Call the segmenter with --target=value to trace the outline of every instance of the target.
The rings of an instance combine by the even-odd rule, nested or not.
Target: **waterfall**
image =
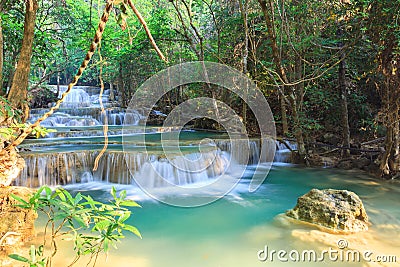
[[[292,142],[288,140],[285,140],[285,142],[290,148],[290,149],[283,143],[279,141],[276,141],[276,145],[277,147],[274,159],[274,162],[287,163],[291,163],[292,161],[292,156],[291,158],[292,151],[298,150],[297,149],[297,143]]]
[[[140,179],[145,178],[148,184],[155,187],[165,186],[167,183],[162,177],[171,183],[178,185],[182,185],[205,181],[221,174],[229,163],[229,155],[219,150],[200,153],[192,153],[182,156],[177,156],[170,161],[156,154],[147,154],[143,152],[128,152],[114,151],[106,152],[101,159],[98,169],[93,173],[94,160],[98,153],[97,151],[84,151],[55,153],[28,153],[22,154],[25,160],[26,166],[15,181],[15,185],[31,187],[38,187],[45,184],[52,186],[97,181],[122,184],[130,184],[133,182],[131,174]],[[202,159],[195,164],[184,164],[187,162],[184,158],[189,159]]]
[[[71,90],[71,91],[66,97],[64,101],[61,105],[61,107],[68,107],[72,108],[85,107],[89,107],[92,103],[90,95],[84,90],[75,88]],[[60,99],[63,93],[64,93],[66,89],[64,90],[60,90],[58,98],[59,97]]]
[[[272,156],[275,151],[276,141],[268,139],[264,139],[262,143],[260,139],[250,139],[248,142],[247,139],[240,139],[236,140],[232,139],[233,140],[217,140],[216,144],[221,150],[229,152],[235,161],[240,164],[248,164],[253,165],[255,164],[269,162],[273,158]],[[248,158],[245,158],[246,154],[248,154]]]
[[[236,140],[215,140],[216,150],[201,152],[188,152],[184,155],[176,156],[171,159],[166,159],[160,147],[148,153],[139,150],[127,151],[108,151],[104,154],[96,171],[92,172],[94,161],[99,152],[90,150],[60,152],[56,153],[52,152],[23,152],[22,155],[25,159],[26,165],[19,177],[15,180],[15,185],[33,187],[38,187],[45,184],[53,186],[89,182],[93,181],[123,184],[133,184],[132,174],[136,179],[141,179],[148,187],[161,187],[168,186],[168,183],[180,185],[203,182],[218,176],[225,171],[231,160],[233,164],[250,165],[267,162],[274,158],[274,162],[290,162],[290,150],[282,144],[269,139],[262,142],[256,139],[248,141],[244,139]],[[288,142],[292,149],[296,150],[296,144]],[[277,148],[275,156],[271,155],[275,150],[275,145]],[[188,163],[187,159],[191,160],[195,163]]]
[[[42,122],[41,125],[50,129],[54,128],[62,133],[52,133],[47,136],[52,138],[59,137],[99,136],[103,136],[103,131],[101,127],[88,129],[79,129],[76,127],[88,127],[101,126],[107,120],[108,125],[113,126],[120,126],[120,128],[115,130],[110,134],[121,134],[124,123],[125,115],[125,110],[119,107],[113,106],[117,103],[109,103],[108,98],[110,93],[109,89],[104,92],[102,99],[105,109],[105,114],[103,114],[99,105],[99,98],[100,88],[87,86],[75,86],[67,96],[59,109],[51,116]],[[48,109],[31,109],[29,122],[33,123],[45,113]],[[143,116],[137,111],[130,111],[130,125],[138,125]],[[60,86],[59,98],[67,90],[67,86]],[[53,86],[52,90],[55,91],[57,87]]]
[[[166,158],[162,150],[160,138],[160,133],[177,131],[176,127],[146,127],[143,133],[143,127],[136,127],[143,118],[139,111],[130,111],[127,125],[125,121],[125,110],[108,101],[109,91],[105,91],[102,100],[105,105],[105,114],[102,113],[99,104],[99,95],[100,91],[99,87],[79,86],[73,88],[60,109],[41,124],[47,128],[58,130],[42,140],[27,140],[22,145],[28,146],[28,151],[21,153],[25,160],[26,166],[16,180],[14,185],[33,187],[44,185],[52,186],[93,182],[100,182],[124,184],[134,184],[134,178],[150,188],[165,187],[171,184],[178,185],[187,185],[206,182],[224,173],[231,164],[237,167],[249,164],[257,164],[271,161],[275,146],[275,141],[251,139],[215,140],[216,146],[210,146],[205,150],[198,150],[200,139],[193,133],[194,139],[185,140],[181,147],[185,155],[176,155],[171,158]],[[97,170],[93,171],[94,161],[104,143],[102,123],[107,119],[109,127],[109,148],[100,160]],[[31,123],[43,115],[48,110],[42,109],[31,109],[30,119]],[[140,135],[146,135],[147,144],[151,152],[147,153],[143,150]],[[131,151],[122,151],[122,133],[126,142],[134,149]],[[60,86],[60,95],[67,90],[67,86]]]

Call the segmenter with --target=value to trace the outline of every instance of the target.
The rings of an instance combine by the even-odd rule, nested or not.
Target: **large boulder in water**
[[[344,232],[348,233],[364,231],[368,230],[368,217],[362,202],[358,196],[353,192],[345,190],[326,189],[324,190],[312,189],[310,192],[298,198],[297,204],[293,209],[286,212],[286,215],[292,218],[327,228],[335,232]]]

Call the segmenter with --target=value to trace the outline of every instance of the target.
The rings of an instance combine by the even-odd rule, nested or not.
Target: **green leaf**
[[[75,207],[82,199],[82,197],[81,193],[78,193],[75,197],[74,202]]]
[[[122,190],[120,194],[120,199],[123,200],[125,199],[127,194],[126,191],[127,190]]]
[[[113,186],[111,190],[111,194],[115,200],[117,198],[116,195],[116,188]]]
[[[141,239],[142,239],[142,237],[138,229],[135,227],[131,225],[124,225],[123,229],[131,232],[137,236]]]
[[[131,215],[131,212],[129,211],[125,212],[124,212],[120,218],[119,217],[118,222],[123,222],[127,220]]]
[[[111,242],[107,239],[105,239],[103,245],[104,250],[106,253],[109,249],[109,242]]]
[[[37,254],[40,256],[43,256],[44,249],[44,245],[40,245],[37,250]]]
[[[62,190],[60,189],[56,189],[55,193],[53,194],[53,198],[59,197],[62,201],[66,202],[66,198]]]
[[[87,224],[81,217],[77,216],[73,216],[73,219],[82,227],[87,227]]]
[[[24,200],[18,196],[17,196],[13,194],[11,194],[12,198],[13,198],[18,201],[26,205],[29,205],[29,203]]]
[[[67,198],[70,204],[74,205],[75,201],[71,194],[67,191],[65,190],[63,190],[64,194]]]
[[[87,201],[81,204],[84,205],[90,205],[93,209],[95,206],[96,205],[100,205],[103,203],[94,200],[90,195],[86,196],[81,196]]]
[[[15,260],[23,262],[29,262],[29,259],[26,258],[17,254],[11,254],[7,256]]]
[[[121,202],[120,205],[122,206],[137,207],[141,208],[141,205],[140,205],[136,202],[132,200],[125,200]]]
[[[43,191],[45,190],[46,186],[43,186],[39,188],[33,196],[34,199],[38,199]]]
[[[98,221],[100,222],[96,223],[93,229],[95,230],[102,231],[106,229],[107,229],[107,228],[111,223],[110,221],[106,220],[101,220],[103,221]]]
[[[52,190],[47,186],[45,186],[44,190],[45,188],[46,198],[49,200],[51,198],[52,194]]]

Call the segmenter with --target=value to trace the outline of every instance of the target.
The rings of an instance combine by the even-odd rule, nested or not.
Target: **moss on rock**
[[[369,223],[367,214],[365,210],[362,202],[358,196],[353,192],[345,190],[326,189],[324,190],[312,189],[310,192],[298,198],[297,204],[293,209],[286,212],[286,215],[292,218],[324,227],[337,232],[343,232],[350,233],[364,231],[368,230]]]

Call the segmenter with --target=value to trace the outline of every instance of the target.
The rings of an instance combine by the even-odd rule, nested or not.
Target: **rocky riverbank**
[[[33,238],[35,234],[34,223],[37,217],[37,213],[29,209],[24,209],[17,206],[18,202],[13,196],[14,195],[27,201],[32,193],[32,190],[20,187],[0,187],[0,214],[1,218],[0,223],[0,266],[13,266],[14,261],[7,256],[13,253],[20,254],[24,254],[26,249],[23,246],[25,242]]]

